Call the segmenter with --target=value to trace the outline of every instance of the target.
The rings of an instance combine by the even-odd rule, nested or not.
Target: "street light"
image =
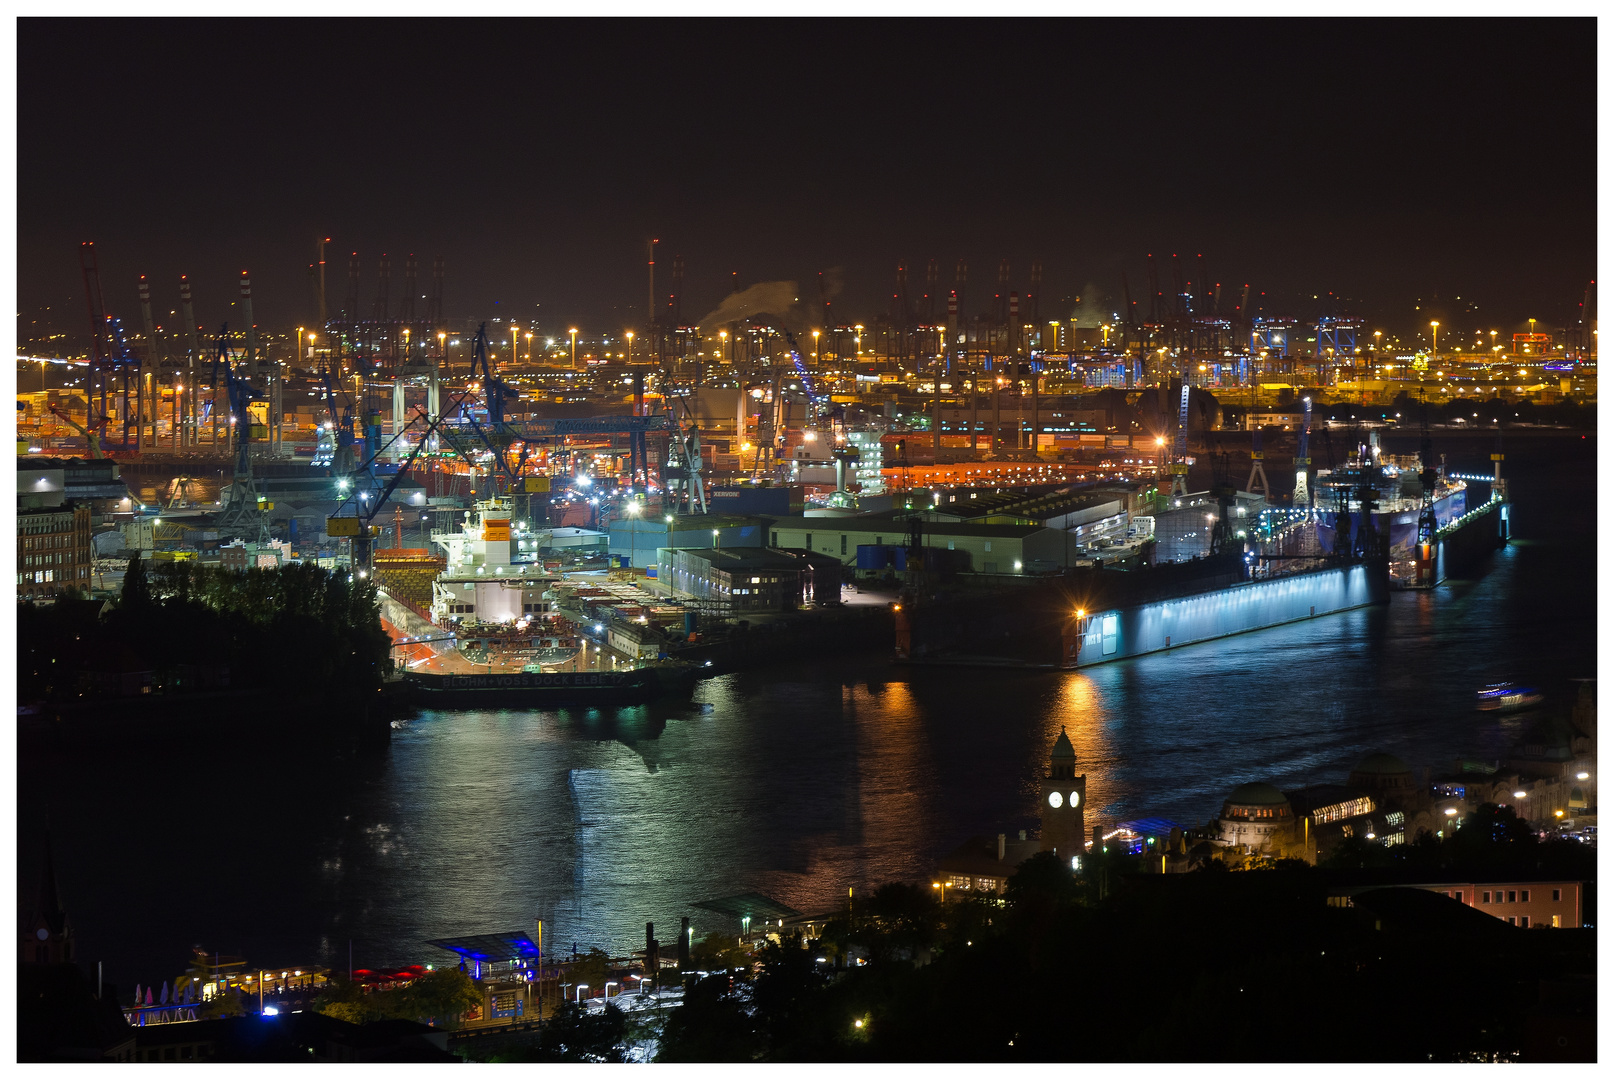
[[[631,330],[626,332],[627,348],[627,353],[626,360],[630,366],[632,362],[632,347],[634,334]]]
[[[531,347],[533,335],[532,331],[528,331],[525,336],[527,344],[526,361],[530,363],[531,359]]]
[[[576,986],[574,1003],[580,1004],[582,991],[588,988],[588,984],[579,984]]]
[[[1438,333],[1439,321],[1431,321],[1432,335],[1432,344],[1431,355],[1438,357]]]
[[[569,332],[571,339],[571,362],[574,369],[576,365],[576,349],[578,328],[570,328]]]

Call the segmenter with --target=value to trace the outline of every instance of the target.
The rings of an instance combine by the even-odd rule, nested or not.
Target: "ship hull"
[[[624,671],[585,672],[452,674],[412,671],[402,675],[416,704],[429,708],[540,708],[574,706],[606,706],[642,704],[661,698],[689,698],[695,681],[694,670],[643,668]]]

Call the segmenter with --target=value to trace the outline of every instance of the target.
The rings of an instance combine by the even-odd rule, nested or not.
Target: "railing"
[[[1496,505],[1500,504],[1501,500],[1494,493],[1492,497],[1478,507],[1468,511],[1460,517],[1453,519],[1436,531],[1436,539],[1443,539],[1447,536],[1489,512]]]

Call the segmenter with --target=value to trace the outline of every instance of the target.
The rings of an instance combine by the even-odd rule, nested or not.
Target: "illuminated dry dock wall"
[[[1347,610],[1383,600],[1387,594],[1385,584],[1376,585],[1367,566],[1356,566],[1305,573],[1274,580],[1246,583],[1207,593],[1088,615],[1077,659],[1078,666],[1116,660]]]

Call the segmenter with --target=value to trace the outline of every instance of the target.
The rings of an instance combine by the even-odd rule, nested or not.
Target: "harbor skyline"
[[[1596,1003],[1598,378],[1594,19],[920,20],[26,19],[19,21],[16,439],[19,1055],[24,1061],[255,1062],[1595,1061]],[[1479,956],[1512,983],[1379,1033],[1283,1021],[1301,999],[1324,1017],[1400,994],[1407,970],[1461,972]],[[1072,1034],[1093,1011],[1138,1021]]]

